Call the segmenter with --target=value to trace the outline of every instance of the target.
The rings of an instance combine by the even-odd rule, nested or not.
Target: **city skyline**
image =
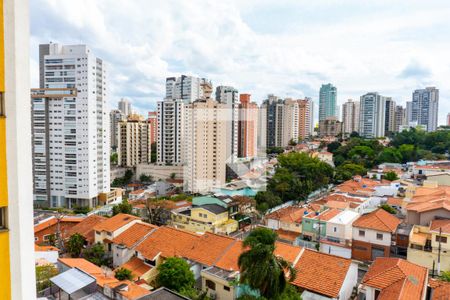
[[[450,107],[447,96],[450,90],[444,83],[450,75],[450,69],[441,63],[450,44],[440,35],[449,25],[445,18],[450,8],[445,2],[436,2],[424,8],[419,2],[408,2],[408,11],[401,4],[384,1],[368,4],[354,2],[342,4],[336,2],[314,3],[278,2],[275,8],[268,2],[247,2],[243,4],[234,1],[223,3],[203,2],[202,9],[196,9],[196,2],[164,4],[147,14],[139,9],[148,3],[137,1],[113,4],[97,1],[75,6],[65,1],[42,1],[31,2],[31,47],[32,87],[38,87],[38,44],[50,41],[71,44],[86,43],[107,62],[111,69],[111,81],[110,108],[115,107],[121,96],[131,99],[133,105],[141,113],[156,109],[156,102],[164,97],[165,78],[184,74],[210,78],[214,86],[227,85],[237,88],[240,93],[251,93],[253,101],[260,103],[270,92],[281,97],[303,98],[308,95],[317,103],[321,84],[330,82],[338,88],[338,104],[342,105],[349,98],[356,100],[363,94],[376,91],[393,99],[402,105],[411,100],[413,90],[434,86],[440,89],[441,97],[439,124],[443,124]],[[268,18],[281,21],[270,27],[263,21]],[[321,41],[326,38],[330,47],[321,47]],[[125,13],[133,13],[133,18],[125,18]],[[428,46],[428,40],[433,40],[433,47]],[[97,16],[84,13],[87,9]],[[351,4],[352,10],[345,9]],[[124,18],[127,22],[117,22]],[[363,46],[370,42],[369,48]],[[333,24],[328,21],[332,16]]]

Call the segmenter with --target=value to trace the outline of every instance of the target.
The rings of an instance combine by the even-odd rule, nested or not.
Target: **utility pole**
[[[439,231],[439,235],[438,252],[438,256],[437,271],[437,275],[440,276],[440,264],[441,248],[441,243],[442,233],[442,229],[440,226]]]

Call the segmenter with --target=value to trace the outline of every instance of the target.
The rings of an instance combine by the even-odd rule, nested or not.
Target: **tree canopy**
[[[156,280],[157,284],[178,292],[188,289],[188,290],[194,287],[195,282],[194,275],[190,269],[189,265],[186,261],[181,258],[175,257],[170,257],[158,266],[158,274]]]
[[[79,257],[86,242],[86,240],[81,234],[77,233],[71,235],[68,241],[66,246],[68,251],[72,257],[76,258]]]

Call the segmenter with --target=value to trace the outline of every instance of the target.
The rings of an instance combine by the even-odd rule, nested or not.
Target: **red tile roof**
[[[426,293],[425,284],[427,280],[428,273],[427,269],[402,259],[396,258],[378,257],[373,264],[372,264],[362,280],[362,284],[381,290],[378,300],[403,299],[418,300],[423,299],[424,293]]]
[[[122,214],[122,213],[114,216],[106,220],[101,223],[96,225],[93,229],[96,231],[102,231],[113,232],[127,224],[133,221],[137,220],[141,220],[141,218],[132,215],[126,214]]]
[[[101,216],[95,215],[91,215],[86,218],[82,221],[80,222],[69,230],[67,236],[69,237],[74,234],[77,233],[83,236],[88,242],[92,244],[94,242],[95,238],[95,232],[93,228],[104,221],[108,219],[106,218]]]
[[[35,225],[34,228],[34,233],[36,233],[48,228],[53,225],[57,224],[58,220],[56,217],[52,217],[42,222]],[[66,216],[61,218],[60,223],[78,223],[82,221],[83,219],[82,217],[78,217]]]
[[[96,278],[97,285],[103,287],[105,284],[110,283],[118,282],[118,281],[113,274],[106,274],[101,268],[90,262],[82,258],[59,258],[58,261],[67,266],[71,268],[77,268],[87,273]]]
[[[440,228],[442,232],[443,233],[450,234],[450,219],[443,219],[441,220],[435,220],[431,221],[430,227],[430,231],[439,232]]]
[[[429,285],[433,290],[431,296],[432,294],[432,300],[446,300],[450,299],[450,282],[447,282],[430,278],[429,281]]]
[[[306,290],[332,298],[337,298],[342,287],[343,283],[351,265],[352,261],[348,259],[311,250],[306,249],[295,266],[297,275],[292,284]]]
[[[115,244],[123,245],[130,249],[134,247],[136,243],[140,241],[147,236],[150,232],[158,227],[154,225],[146,223],[135,223],[130,227],[115,238],[111,241]]]
[[[140,259],[136,257],[132,257],[130,260],[118,268],[117,267],[116,271],[121,268],[124,268],[132,272],[133,278],[134,279],[135,279],[139,278],[152,269],[152,267],[146,264]]]
[[[139,299],[151,293],[150,291],[130,281],[126,280],[123,281],[106,284],[113,289],[122,296],[123,299],[130,300],[134,300]]]
[[[382,209],[377,209],[377,210],[367,214],[361,216],[353,223],[353,227],[357,227],[371,229],[379,231],[394,233],[401,221],[398,218]]]
[[[306,209],[301,207],[295,206],[287,206],[289,207],[282,208],[267,215],[265,217],[266,220],[271,219],[278,220],[283,222],[292,223],[301,223],[302,221],[303,216],[306,215],[305,212],[307,213],[310,211]]]

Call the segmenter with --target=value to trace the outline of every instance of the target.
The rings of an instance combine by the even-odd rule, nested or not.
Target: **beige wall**
[[[209,296],[214,299],[219,300],[232,300],[234,299],[235,289],[228,281],[223,280],[223,279],[204,272],[201,273],[202,279],[202,290],[208,292],[208,296]],[[208,289],[206,285],[207,280],[213,281],[215,284],[215,290]],[[230,289],[229,291],[225,290],[224,286]],[[215,295],[215,298],[211,296]]]
[[[152,176],[154,180],[160,180],[158,179],[164,180],[170,177],[172,173],[175,173],[175,178],[180,179],[184,178],[183,177],[183,166],[171,166],[151,164],[138,164],[136,167],[136,178],[138,178],[143,174]]]

